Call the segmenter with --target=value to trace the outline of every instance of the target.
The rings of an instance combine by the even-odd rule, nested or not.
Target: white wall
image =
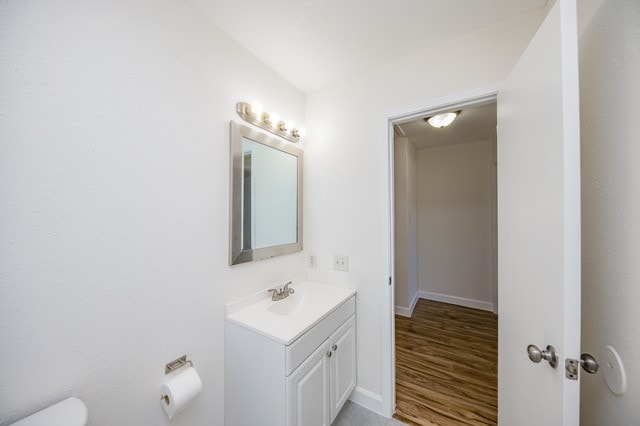
[[[492,217],[494,213],[492,183],[492,168],[495,158],[495,140],[487,140],[419,150],[417,155],[418,215],[418,273],[421,296],[492,311],[493,305],[493,290],[494,262]]]
[[[604,346],[611,345],[617,350],[624,364],[628,377],[628,389],[625,395],[617,396],[610,392],[604,381],[602,372],[595,375],[582,374],[581,425],[619,424],[623,425],[640,424],[640,353],[638,349],[640,340],[640,262],[640,166],[640,79],[640,4],[635,0],[607,0],[600,8],[580,39],[580,59],[582,176],[582,350],[592,354],[601,362]]]
[[[0,2],[0,192],[2,198],[0,212],[0,424],[4,425],[74,393],[88,403],[91,425],[169,425],[160,404],[159,393],[165,363],[185,353],[192,359],[203,381],[203,392],[192,406],[170,423],[174,425],[223,425],[223,303],[304,272],[303,253],[232,267],[228,267],[229,151],[229,120],[236,119],[235,101],[260,99],[266,107],[303,124],[304,96],[202,18],[200,13],[179,1],[40,1]]]
[[[417,210],[417,191],[416,150],[412,142],[407,137],[396,137],[394,143],[394,168],[395,250],[395,298],[396,314],[410,316],[418,295],[418,233]]]
[[[495,84],[506,77],[544,17],[545,9],[535,13],[499,24],[420,51],[350,79],[335,86],[308,94],[306,102],[307,126],[309,133],[305,150],[306,168],[306,248],[318,252],[318,269],[310,271],[311,277],[321,282],[335,283],[358,289],[358,386],[367,391],[369,405],[376,410],[381,408],[382,376],[382,331],[389,315],[381,311],[381,298],[390,292],[387,284],[390,267],[387,256],[389,238],[385,231],[389,228],[388,216],[387,135],[386,118],[390,115],[427,107],[432,99]],[[349,254],[349,273],[332,271],[331,260],[334,253]]]

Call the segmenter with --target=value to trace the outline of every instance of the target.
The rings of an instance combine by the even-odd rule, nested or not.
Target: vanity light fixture
[[[451,124],[455,119],[461,111],[457,111],[453,112],[449,112],[440,114],[430,117],[423,119],[428,122],[432,126],[436,128],[443,128]]]
[[[262,117],[264,112],[262,104],[261,104],[257,102],[254,102],[250,104],[250,113],[255,116],[258,117]]]
[[[290,130],[295,128],[294,123],[290,121],[286,122],[283,122],[281,126],[281,130],[286,131],[290,131]]]
[[[280,129],[280,119],[278,114],[274,112],[275,113],[267,114],[265,120],[273,127],[277,129]]]
[[[306,135],[306,131],[302,128],[295,128],[292,122],[288,121],[282,121],[276,113],[268,113],[263,111],[262,105],[256,102],[253,103],[239,102],[236,105],[236,110],[238,114],[243,120],[260,128],[283,138],[291,142],[297,142]]]

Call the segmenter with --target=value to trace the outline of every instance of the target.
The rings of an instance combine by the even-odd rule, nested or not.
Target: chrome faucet
[[[294,293],[296,291],[292,288],[288,288],[290,287],[288,286],[292,284],[292,281],[288,281],[281,289],[275,288],[269,289],[268,292],[272,292],[272,301],[278,301],[283,299]]]

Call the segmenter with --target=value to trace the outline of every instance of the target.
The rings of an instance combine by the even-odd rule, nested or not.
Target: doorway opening
[[[494,95],[482,99],[454,104],[393,120],[392,155],[393,187],[392,267],[394,272],[392,327],[393,331],[393,400],[396,418],[415,424],[497,424],[497,349],[498,327],[497,275],[496,100]],[[458,115],[448,127],[437,128],[428,124],[427,119],[439,113],[455,111]]]

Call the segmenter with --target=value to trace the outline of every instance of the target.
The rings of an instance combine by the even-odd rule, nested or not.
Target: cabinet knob
[[[335,351],[336,351],[338,347],[337,344],[334,344],[332,348],[334,352]]]
[[[327,357],[331,358],[330,357],[332,356],[332,352],[330,351],[327,352]]]

